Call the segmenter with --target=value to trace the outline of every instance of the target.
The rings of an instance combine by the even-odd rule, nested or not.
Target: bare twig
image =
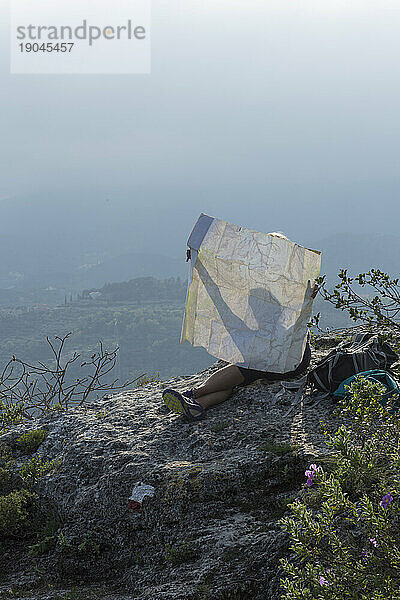
[[[105,392],[116,391],[132,385],[144,375],[135,378],[118,385],[118,378],[110,382],[104,379],[116,365],[118,347],[111,351],[105,350],[100,340],[99,347],[99,352],[93,354],[90,361],[86,361],[81,364],[81,368],[87,367],[84,375],[75,379],[72,383],[67,383],[67,378],[71,367],[81,355],[75,352],[70,359],[64,359],[65,344],[72,332],[63,337],[55,336],[53,341],[48,337],[46,338],[54,358],[54,366],[49,366],[40,361],[35,365],[26,362],[13,356],[4,367],[0,374],[0,417],[3,410],[18,408],[24,418],[32,418],[33,414],[42,413],[57,407],[66,410],[70,405],[81,406],[95,392]]]

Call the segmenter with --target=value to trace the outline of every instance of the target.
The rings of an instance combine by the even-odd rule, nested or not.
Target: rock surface
[[[3,555],[0,597],[49,598],[89,598],[155,600],[187,600],[226,599],[279,600],[279,558],[288,555],[288,540],[277,522],[285,511],[285,504],[303,492],[305,480],[304,469],[328,453],[319,422],[334,423],[335,404],[328,398],[317,401],[305,394],[301,403],[293,406],[293,393],[286,391],[276,399],[280,385],[260,382],[236,390],[228,401],[208,411],[206,419],[196,424],[184,423],[181,417],[167,411],[161,401],[162,390],[169,386],[181,391],[200,384],[222,364],[218,363],[196,375],[159,382],[101,399],[66,413],[59,413],[16,428],[0,437],[0,444],[12,445],[20,433],[45,427],[49,434],[37,452],[45,458],[60,460],[60,468],[40,480],[39,492],[51,516],[54,512],[59,523],[55,547],[47,553],[27,559],[22,545]],[[145,497],[141,512],[134,512],[127,504],[136,481],[155,487],[154,497]],[[340,336],[331,334],[319,338],[313,351],[313,362],[318,360],[340,341]],[[69,596],[72,585],[77,585],[78,595]],[[287,443],[296,446],[296,450],[281,447]],[[58,585],[65,591],[55,592]]]

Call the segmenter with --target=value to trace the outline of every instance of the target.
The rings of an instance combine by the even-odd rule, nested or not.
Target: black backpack
[[[382,340],[380,336],[375,334],[367,333],[365,334],[356,334],[352,337],[351,341],[340,345],[333,350],[314,367],[307,375],[307,383],[311,384],[318,389],[332,394],[345,379],[360,372],[376,369],[386,371],[390,371],[390,367],[398,360],[398,356],[388,344]]]

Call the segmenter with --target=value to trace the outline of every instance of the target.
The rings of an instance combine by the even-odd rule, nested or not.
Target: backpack
[[[327,393],[334,393],[343,381],[356,374],[371,370],[389,371],[392,364],[398,360],[398,356],[388,344],[382,340],[380,336],[369,333],[364,334],[356,334],[352,337],[351,341],[340,345],[333,350],[312,369],[309,371],[306,382]]]
[[[356,378],[361,376],[375,383],[379,383],[385,387],[386,391],[379,400],[380,404],[385,407],[389,398],[393,398],[395,406],[393,408],[390,412],[392,413],[400,408],[400,386],[397,380],[388,372],[381,370],[369,370],[351,376],[342,382],[332,395],[336,398],[345,398],[349,392],[348,388]]]

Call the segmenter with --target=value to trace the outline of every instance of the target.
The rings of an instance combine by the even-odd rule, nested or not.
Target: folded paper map
[[[204,347],[212,356],[243,367],[277,373],[283,373],[294,370],[301,361],[307,340],[307,323],[310,319],[312,306],[312,289],[320,272],[321,253],[301,246],[278,234],[256,232],[201,213],[188,239],[188,245],[191,250],[191,266],[185,312],[180,341],[188,340],[192,345]]]

